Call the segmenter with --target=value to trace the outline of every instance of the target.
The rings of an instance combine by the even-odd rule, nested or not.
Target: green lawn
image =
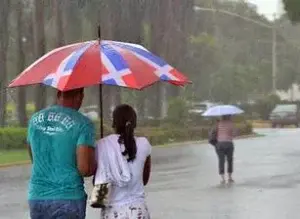
[[[10,164],[13,163],[17,163],[27,161],[29,160],[29,156],[27,150],[7,150],[9,151],[4,150],[0,150],[0,165]]]

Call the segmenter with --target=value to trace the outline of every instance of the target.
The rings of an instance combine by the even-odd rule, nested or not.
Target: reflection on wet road
[[[150,184],[147,188],[149,206],[154,219],[181,219],[185,218],[194,219],[202,218],[207,219],[297,219],[300,203],[299,197],[300,193],[300,129],[262,129],[257,131],[266,136],[257,138],[240,140],[236,141],[235,184],[222,186],[218,185],[219,179],[217,173],[217,161],[213,148],[208,145],[189,145],[181,147],[167,148],[157,148],[153,150],[153,172]],[[28,218],[26,199],[26,185],[29,173],[29,167],[20,167],[0,170],[0,219],[19,219]],[[95,219],[100,217],[97,211],[89,209],[87,218]]]

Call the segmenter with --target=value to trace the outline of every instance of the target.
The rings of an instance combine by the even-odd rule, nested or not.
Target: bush
[[[171,100],[168,105],[167,118],[168,123],[181,126],[185,124],[187,124],[186,123],[188,119],[188,111],[187,104],[185,100],[181,98],[175,98]]]
[[[144,136],[148,138],[152,145],[160,145],[173,142],[194,141],[196,140],[207,139],[209,131],[211,126],[185,127],[184,128],[176,126],[171,126],[167,127],[141,127],[136,130],[136,136]],[[24,149],[26,146],[26,140],[27,130],[24,128],[0,128],[0,149]],[[252,124],[245,122],[240,122],[236,124],[240,135],[247,135],[252,133]],[[113,133],[113,129],[106,125],[105,126],[104,134],[107,135]],[[97,139],[101,138],[100,137],[100,133],[101,132],[97,131]]]
[[[25,128],[0,128],[0,149],[21,149],[26,147],[27,129]]]
[[[280,98],[276,95],[270,95],[268,96],[263,98],[257,101],[257,102],[254,107],[254,112],[256,112],[260,115],[261,119],[266,120],[268,120],[269,116],[269,115],[276,105],[276,104],[280,103]]]

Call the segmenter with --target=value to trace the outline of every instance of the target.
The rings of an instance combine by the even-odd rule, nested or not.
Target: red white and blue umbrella
[[[62,91],[91,86],[99,84],[120,86],[135,89],[142,89],[151,85],[158,81],[168,82],[175,85],[181,86],[189,83],[188,78],[175,69],[162,59],[148,51],[148,50],[140,45],[106,40],[99,41],[95,40],[86,42],[78,43],[58,48],[50,52],[39,59],[21,73],[16,79],[12,81],[9,87],[14,87],[38,84],[42,84],[47,85]]]

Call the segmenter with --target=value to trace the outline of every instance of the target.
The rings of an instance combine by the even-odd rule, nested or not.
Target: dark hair
[[[57,93],[57,97],[59,98],[61,97],[66,98],[70,98],[75,96],[79,94],[83,94],[84,92],[84,88],[77,88],[79,89],[75,89],[67,91],[58,91]]]
[[[136,157],[137,149],[136,142],[134,136],[134,130],[136,127],[136,122],[137,118],[136,113],[132,107],[128,105],[124,104],[123,104],[116,107],[113,113],[113,124],[112,126],[115,130],[116,134],[120,134],[119,140],[118,140],[120,144],[124,144],[125,148],[125,150],[122,154],[124,155],[122,156],[128,156],[128,162],[129,162],[133,161]]]
[[[226,121],[231,119],[231,115],[223,115],[222,118],[222,120],[226,120]]]

